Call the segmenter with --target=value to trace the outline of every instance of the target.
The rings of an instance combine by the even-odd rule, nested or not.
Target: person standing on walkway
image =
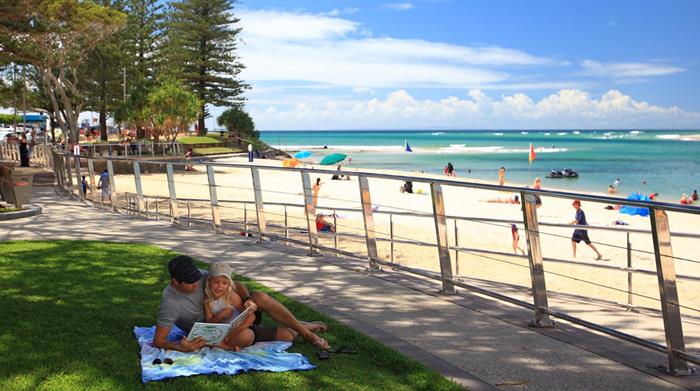
[[[498,182],[499,186],[503,186],[505,182],[505,171],[506,171],[505,167],[502,166],[499,170],[498,173]]]
[[[313,201],[313,205],[315,209],[317,205],[318,196],[321,186],[324,182],[321,182],[321,178],[317,178],[315,183],[312,188]]]
[[[102,198],[102,202],[105,202],[107,200],[112,201],[111,196],[111,192],[109,174],[108,169],[105,169],[100,176],[98,184],[98,188],[101,188],[102,192],[101,194]]]
[[[19,143],[20,162],[20,166],[23,167],[30,167],[29,162],[30,160],[28,142],[26,136],[27,135],[23,133],[21,136]]]
[[[596,260],[601,260],[602,256],[595,246],[591,242],[586,229],[575,229],[572,236],[572,243],[573,257],[576,258],[577,244],[582,241],[586,244],[592,249],[596,252],[597,256]],[[584,226],[588,225],[586,219],[585,213],[581,208],[581,204],[580,200],[574,200],[572,204],[576,211],[575,219],[569,223],[575,225]]]

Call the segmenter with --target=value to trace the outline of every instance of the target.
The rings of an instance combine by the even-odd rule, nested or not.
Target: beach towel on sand
[[[309,370],[315,368],[304,356],[298,353],[288,353],[283,350],[291,346],[291,342],[274,341],[270,342],[259,342],[252,346],[245,348],[240,352],[231,352],[220,349],[204,348],[192,353],[186,353],[156,348],[151,345],[155,331],[155,326],[151,327],[134,327],[134,333],[140,346],[142,374],[142,383],[175,377],[208,374],[220,374],[231,375],[252,370],[278,372],[293,370]],[[168,337],[169,341],[179,341],[185,334],[175,326]],[[169,357],[174,364],[153,364],[154,359],[164,360]]]

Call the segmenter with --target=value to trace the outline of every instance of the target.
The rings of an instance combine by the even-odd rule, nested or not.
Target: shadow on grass
[[[302,389],[334,389],[353,390],[376,389],[460,389],[454,383],[384,346],[302,305],[249,280],[242,279],[250,288],[263,290],[277,298],[301,319],[320,319],[329,323],[331,329],[324,336],[335,346],[348,345],[354,347],[360,354],[351,356],[334,355],[331,360],[320,362],[315,358],[315,348],[299,341],[289,350],[305,354],[319,367],[311,371],[274,373],[256,372],[234,376],[200,376],[167,380],[142,386],[140,382],[139,349],[132,332],[133,326],[153,326],[163,288],[169,283],[166,264],[175,253],[147,245],[78,241],[23,242],[0,243],[0,307],[3,311],[0,321],[0,389],[17,390],[51,389],[60,390],[107,389],[111,390],[140,388],[204,390],[225,389],[261,390]]]

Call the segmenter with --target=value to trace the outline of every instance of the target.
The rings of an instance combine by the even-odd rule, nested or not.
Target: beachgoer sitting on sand
[[[691,196],[692,201],[698,201],[699,198],[697,190],[694,190]]]
[[[315,222],[316,223],[316,227],[318,232],[336,232],[335,226],[331,223],[325,220],[326,215],[322,214],[317,214]]]
[[[655,200],[659,195],[659,193],[651,193],[653,194],[649,194],[649,200]]]
[[[617,191],[615,187],[611,184],[611,186],[610,184],[607,191],[609,194],[613,194],[617,193]]]
[[[334,174],[333,173],[331,180],[341,180],[343,176],[342,174],[336,174],[338,173]],[[337,171],[340,171],[341,169],[341,165],[338,165],[337,167]]]
[[[413,193],[412,181],[406,181],[400,188],[400,192],[403,193]]]
[[[495,203],[516,204],[520,204],[520,200],[518,195],[514,195],[513,198],[503,199],[499,198],[487,200],[484,202]]]
[[[692,200],[686,195],[688,194],[683,193],[680,199],[680,204],[691,204],[692,202]]]

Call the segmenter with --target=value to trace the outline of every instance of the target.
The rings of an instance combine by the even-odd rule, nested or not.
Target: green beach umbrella
[[[335,153],[326,156],[323,158],[320,164],[323,165],[332,165],[342,161],[346,159],[347,155],[339,153]]]

